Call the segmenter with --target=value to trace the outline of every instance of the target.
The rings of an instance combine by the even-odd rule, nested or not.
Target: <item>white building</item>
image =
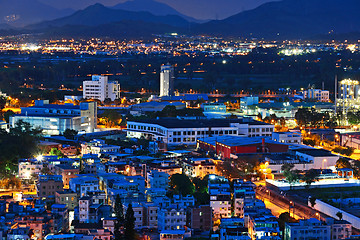
[[[320,169],[326,169],[336,165],[336,163],[339,158],[339,156],[333,154],[329,151],[321,149],[298,149],[300,150],[296,150],[296,157],[301,161],[313,163],[313,167],[311,168]]]
[[[161,172],[154,170],[150,170],[152,171],[147,172],[147,187],[150,188],[158,188],[167,189],[168,187],[169,179],[170,175],[165,172]]]
[[[45,135],[58,135],[63,133],[67,129],[72,129],[81,132],[88,132],[86,133],[94,132],[97,126],[97,106],[96,102],[83,102],[79,105],[67,104],[63,105],[53,104],[49,104],[49,100],[35,100],[35,106],[21,108],[21,114],[12,115],[9,120],[11,128],[15,127],[17,122],[21,120],[30,124],[34,127],[40,127]]]
[[[162,67],[161,65],[160,80],[160,97],[166,96],[170,96],[174,95],[174,67],[170,65],[163,65]]]
[[[20,160],[18,166],[18,170],[19,178],[22,179],[30,179],[34,176],[36,175],[37,176],[41,175],[41,172],[43,168],[43,162],[39,161],[35,159],[30,159],[26,160]]]
[[[291,240],[310,239],[314,238],[315,235],[317,240],[330,240],[331,234],[331,226],[322,224],[322,222],[314,218],[309,218],[311,219],[304,220],[300,220],[299,223],[286,223],[285,226],[284,236],[284,240]]]
[[[308,89],[304,91],[303,92],[304,99],[316,99],[317,101],[324,102],[329,102],[329,91],[325,90],[317,89]]]
[[[216,174],[216,167],[214,162],[213,159],[207,158],[195,158],[191,159],[186,159],[181,162],[183,166],[183,170],[185,174],[191,177],[197,177],[202,178],[208,175],[212,174]]]
[[[89,221],[89,216],[91,200],[91,197],[87,196],[86,196],[79,198],[79,222],[84,223],[88,223]]]
[[[213,209],[213,213],[214,219],[227,218],[231,217],[231,204],[232,206],[231,198],[231,194],[229,182],[225,177],[213,175],[209,175],[208,187],[210,198],[210,207]]]
[[[127,125],[127,137],[132,138],[139,138],[144,137],[150,139],[161,141],[167,144],[172,145],[182,144],[195,145],[197,140],[202,139],[206,137],[213,136],[213,137],[226,135],[239,136],[248,136],[252,137],[259,136],[271,136],[272,132],[274,132],[274,125],[248,119],[200,119],[195,121],[193,120],[183,120],[175,118],[168,119],[148,119],[133,121],[129,121]]]
[[[101,101],[104,101],[105,99],[109,99],[113,101],[120,98],[120,84],[116,81],[108,81],[108,76],[93,75],[91,81],[83,81],[83,98],[86,99],[97,99]]]
[[[157,206],[153,203],[148,202],[146,203],[139,203],[135,202],[137,203],[132,203],[132,207],[134,212],[135,222],[135,229],[149,228],[150,229],[157,229],[158,227],[158,206]]]
[[[302,138],[301,133],[293,132],[273,132],[272,135],[272,140],[283,143],[289,144],[293,143],[297,144],[301,144],[301,140]]]
[[[121,147],[120,146],[112,145],[107,145],[104,140],[96,139],[95,139],[90,142],[86,142],[81,144],[81,153],[82,155],[87,154],[94,154],[98,155],[99,158],[101,154],[105,154],[114,153],[120,152]]]
[[[158,211],[158,227],[159,231],[168,230],[182,230],[185,228],[186,222],[186,209],[182,208],[170,207],[166,208],[163,208]]]

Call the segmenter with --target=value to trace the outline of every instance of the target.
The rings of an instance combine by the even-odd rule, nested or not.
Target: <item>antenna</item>
[[[335,111],[335,116],[337,113],[337,75],[335,75],[335,89],[334,94],[335,96],[334,97]]]

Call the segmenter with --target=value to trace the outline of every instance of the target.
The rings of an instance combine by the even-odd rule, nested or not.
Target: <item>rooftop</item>
[[[133,122],[159,125],[168,128],[200,128],[223,127],[230,127],[230,124],[233,123],[245,124],[254,125],[267,125],[271,126],[273,125],[261,122],[248,119],[199,119],[195,121],[193,120],[183,120],[176,118],[163,118],[159,119],[145,119],[133,121]]]
[[[335,156],[337,155],[332,154],[330,151],[321,149],[299,149],[295,151],[301,153],[311,156],[316,157]]]

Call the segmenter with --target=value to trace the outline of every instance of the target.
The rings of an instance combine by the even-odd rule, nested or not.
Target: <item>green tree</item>
[[[280,229],[280,230],[284,231],[285,228],[285,224],[288,223],[294,223],[298,222],[295,218],[291,217],[289,212],[284,212],[280,214],[278,220],[279,225]]]
[[[15,115],[15,113],[11,110],[9,110],[4,113],[3,114],[4,121],[7,123],[9,123],[9,120],[11,116]]]
[[[116,219],[114,230],[115,240],[121,240],[122,238],[122,232],[121,230],[124,225],[125,220],[124,215],[123,205],[119,194],[117,194],[115,199],[114,212]]]
[[[281,168],[282,171],[285,178],[288,182],[290,185],[290,189],[292,188],[292,184],[296,182],[300,179],[300,175],[298,171],[297,170],[293,170],[294,166],[293,164],[284,164]]]
[[[63,132],[63,136],[67,139],[75,140],[74,139],[75,137],[78,133],[78,131],[71,129],[67,129]]]
[[[124,228],[125,228],[124,233],[124,239],[127,240],[135,240],[136,238],[135,225],[135,221],[134,212],[132,206],[132,204],[129,204],[127,209],[125,217],[125,221]]]
[[[306,187],[309,187],[313,182],[317,181],[318,177],[319,177],[319,173],[315,169],[311,169],[307,171],[303,177],[303,181],[306,183]]]
[[[343,218],[343,213],[339,211],[336,213],[336,215],[339,219],[340,220],[344,219]]]
[[[178,174],[173,174],[170,178],[170,180],[169,185],[170,185],[173,190],[174,188],[175,193],[180,194],[184,196],[190,195],[194,193],[194,189],[195,189],[194,185],[186,174],[180,174],[176,173]]]
[[[336,163],[335,167],[338,169],[345,168],[352,168],[352,167],[348,159],[344,158],[339,158]]]
[[[122,121],[122,115],[116,110],[111,109],[107,109],[99,116],[99,120],[102,119],[104,119],[105,126],[108,127],[112,127],[116,126],[121,125]]]
[[[31,158],[35,156],[39,151],[38,146],[38,141],[41,135],[41,130],[37,128],[33,128],[30,124],[22,121],[18,121],[12,129],[8,133],[4,130],[0,130],[0,169],[2,169],[1,173],[2,177],[7,176],[14,174],[17,171],[18,161],[21,158]]]
[[[51,148],[50,152],[49,154],[53,156],[58,156],[58,158],[61,158],[66,156],[61,152],[62,151],[56,148]]]

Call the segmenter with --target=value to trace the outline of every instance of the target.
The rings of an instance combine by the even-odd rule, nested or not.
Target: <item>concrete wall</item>
[[[336,215],[337,212],[342,212],[343,216],[343,220],[345,220],[351,223],[353,227],[357,228],[358,230],[360,227],[360,218],[357,217],[344,211],[330,205],[320,200],[316,200],[316,205],[315,203],[314,209],[315,209],[336,219],[338,219],[338,217]],[[311,207],[310,201],[308,204]]]

